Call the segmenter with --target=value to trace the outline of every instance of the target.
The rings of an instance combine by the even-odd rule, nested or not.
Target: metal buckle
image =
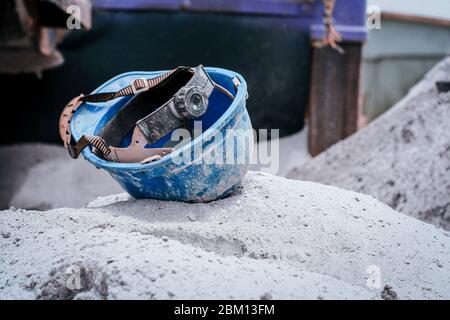
[[[146,91],[149,89],[149,85],[147,80],[143,78],[136,78],[138,79],[134,79],[131,85],[132,90],[135,95],[142,92]],[[143,85],[143,87],[139,88],[141,86],[139,82],[140,81],[142,81]]]

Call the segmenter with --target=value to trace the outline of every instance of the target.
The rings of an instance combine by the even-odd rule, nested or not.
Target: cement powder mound
[[[450,231],[450,93],[438,93],[435,85],[436,81],[450,81],[450,56],[429,72],[423,80],[410,90],[408,95],[391,109],[373,122],[366,128],[337,144],[313,159],[292,170],[287,176],[291,178],[318,182],[356,191],[371,195],[399,211]]]
[[[32,143],[0,147],[0,209],[12,207],[29,209],[46,210],[61,207],[82,207],[97,197],[119,192],[123,189],[104,171],[97,169],[82,159],[72,160],[64,148],[56,145]]]
[[[206,204],[193,204],[152,200],[135,200],[124,194],[97,199],[84,209],[57,209],[49,211],[6,210],[0,213],[0,298],[61,299],[183,298],[242,299],[347,299],[386,299],[385,285],[389,285],[400,299],[450,299],[450,236],[448,232],[399,213],[369,196],[314,183],[290,180],[266,174],[251,172],[245,177],[243,191],[229,198]]]

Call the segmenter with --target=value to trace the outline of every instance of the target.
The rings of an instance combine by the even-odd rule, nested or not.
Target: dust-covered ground
[[[297,179],[319,182],[371,195],[401,212],[446,229],[450,231],[450,93],[438,93],[435,81],[450,81],[450,56],[431,70],[422,81],[410,90],[409,94],[391,109],[371,123],[369,126],[330,148],[310,161],[306,161],[289,172],[287,177]]]
[[[207,204],[194,204],[148,200],[133,200],[124,194],[98,199],[84,209],[58,209],[47,211],[8,210],[0,212],[0,298],[45,299],[49,298],[102,299],[143,298],[178,299],[217,298],[230,299],[365,299],[397,298],[404,299],[450,299],[450,234],[442,230],[397,212],[369,196],[314,183],[290,180],[262,173],[251,172],[246,176],[242,191],[233,197]],[[386,285],[393,289],[383,290]]]
[[[121,192],[121,188],[105,171],[97,169],[82,159],[72,160],[65,149],[61,146],[37,143],[27,143],[0,147],[0,209],[6,209],[10,207],[41,210],[45,210],[62,207],[82,207],[97,197]]]

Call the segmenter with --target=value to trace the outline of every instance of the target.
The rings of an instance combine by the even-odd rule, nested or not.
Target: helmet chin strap
[[[208,106],[208,99],[214,88],[227,95],[230,99],[234,99],[233,94],[213,81],[201,65],[196,68],[179,67],[155,78],[149,79],[136,79],[128,86],[116,92],[98,93],[85,96],[81,95],[75,98],[66,105],[60,117],[60,135],[72,158],[77,158],[84,148],[91,144],[93,152],[109,161],[124,163],[147,163],[158,160],[172,152],[174,148],[144,148],[149,144],[153,143],[172,130],[182,125],[189,119],[195,119],[206,113]],[[84,102],[105,102],[120,97],[134,95],[105,127],[99,136],[84,135],[75,144],[72,140],[70,129],[70,121],[77,108]],[[109,145],[106,141],[114,141],[118,143],[124,138],[123,134],[128,134],[130,124],[134,127],[130,145],[124,148]],[[148,108],[160,103],[165,101],[165,103],[142,119],[140,115]],[[240,84],[236,77],[233,81],[236,87]],[[126,122],[121,127],[121,122]],[[169,101],[165,100],[170,97]]]

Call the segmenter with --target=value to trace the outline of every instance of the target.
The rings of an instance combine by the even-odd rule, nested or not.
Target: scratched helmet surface
[[[92,164],[109,172],[129,194],[136,198],[148,198],[197,202],[212,201],[227,196],[238,188],[249,166],[253,145],[253,138],[251,122],[246,108],[247,86],[242,76],[232,71],[218,68],[198,68],[179,67],[171,71],[143,72],[130,72],[119,75],[103,84],[89,95],[78,97],[68,104],[66,114],[72,112],[67,129],[63,124],[60,129],[66,147],[74,158],[79,152]]]

